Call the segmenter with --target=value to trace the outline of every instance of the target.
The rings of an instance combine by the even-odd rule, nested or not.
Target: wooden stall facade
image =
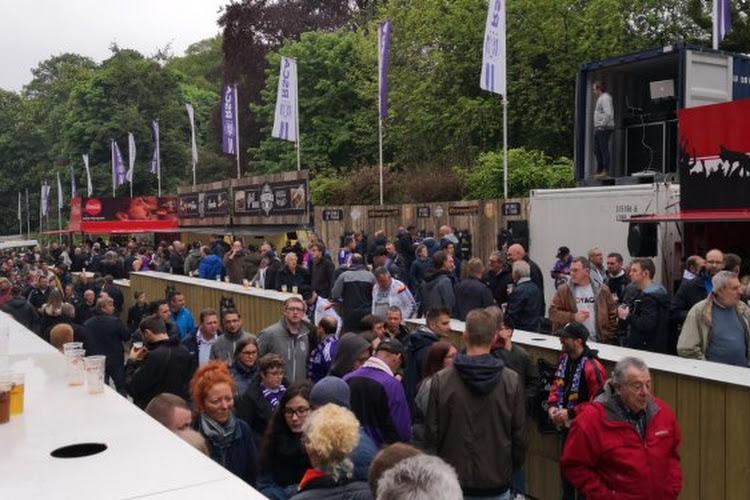
[[[231,197],[230,192],[231,180],[226,180],[190,186],[184,186],[178,187],[180,228],[184,230],[190,228],[209,226],[216,226],[221,227],[230,225],[230,203]]]
[[[472,238],[472,254],[486,261],[491,252],[497,248],[497,238],[499,233],[507,228],[510,221],[523,221],[528,219],[528,199],[498,200],[461,201],[413,204],[375,206],[371,205],[315,207],[314,219],[316,231],[330,249],[338,249],[341,245],[341,239],[347,232],[362,231],[370,237],[376,230],[383,230],[391,238],[395,236],[398,226],[415,226],[418,231],[433,231],[436,236],[441,225],[449,225],[460,231],[468,231]]]

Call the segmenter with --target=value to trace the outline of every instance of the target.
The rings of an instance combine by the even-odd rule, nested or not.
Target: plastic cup
[[[10,328],[8,323],[2,323],[0,326],[0,355],[8,355],[10,350]]]
[[[221,277],[220,275],[216,275],[216,280],[217,282],[221,282]]]
[[[292,293],[297,294],[298,292],[298,286],[294,285],[293,287],[292,285]]]
[[[245,279],[243,279],[243,286],[245,289],[249,289],[250,284],[249,280]]]
[[[84,363],[85,349],[80,349],[71,348],[65,351],[65,355],[67,364],[67,383],[71,386],[76,386],[83,385],[84,381],[85,368]]]
[[[0,380],[0,425],[9,422],[10,418],[10,411],[11,391],[14,383],[10,380]]]
[[[288,289],[287,284],[286,286],[285,284],[281,286],[281,291],[285,293],[289,290]]]
[[[83,343],[81,342],[69,342],[64,344],[63,345],[63,351],[65,354],[68,350],[79,349],[83,349]]]
[[[10,411],[11,415],[18,415],[23,414],[24,406],[25,377],[24,373],[16,372],[12,375],[13,385],[11,390]]]
[[[106,357],[102,355],[98,355],[96,356],[89,356],[84,358],[85,375],[88,394],[96,394],[104,392],[105,364]]]

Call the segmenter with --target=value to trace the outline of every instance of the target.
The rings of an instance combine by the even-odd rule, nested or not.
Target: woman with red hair
[[[194,375],[190,383],[190,392],[193,403],[200,414],[194,426],[206,439],[212,459],[251,485],[255,485],[257,473],[257,454],[251,430],[247,424],[233,415],[234,404],[235,382],[226,365],[218,361],[212,361],[199,368]]]

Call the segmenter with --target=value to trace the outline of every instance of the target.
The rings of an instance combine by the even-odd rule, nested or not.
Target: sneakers
[[[603,170],[603,171],[596,173],[594,176],[595,179],[603,179],[608,177],[608,172],[607,170]]]

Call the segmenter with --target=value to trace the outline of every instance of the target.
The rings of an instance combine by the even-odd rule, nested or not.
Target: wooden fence
[[[471,234],[472,246],[472,254],[486,261],[490,253],[497,248],[497,237],[500,232],[508,228],[508,222],[528,220],[528,199],[502,200],[462,201],[416,204],[373,206],[336,206],[316,207],[314,215],[315,229],[329,249],[338,249],[341,245],[343,236],[348,232],[361,231],[370,236],[377,230],[383,230],[391,238],[395,236],[398,226],[415,226],[418,231],[433,231],[436,236],[441,225],[449,225],[460,231],[467,231]]]

